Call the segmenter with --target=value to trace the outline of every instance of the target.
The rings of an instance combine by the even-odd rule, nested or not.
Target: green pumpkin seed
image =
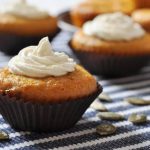
[[[103,120],[110,120],[115,121],[124,120],[124,117],[122,115],[112,112],[102,112],[98,114],[98,118],[99,117]]]
[[[100,101],[108,102],[112,102],[112,99],[105,93],[101,93],[98,98],[99,98]]]
[[[110,135],[114,133],[115,133],[117,128],[113,125],[109,124],[102,124],[96,127],[96,132],[100,135],[105,136],[106,135]]]
[[[138,106],[142,105],[140,106],[146,105],[150,105],[150,101],[147,101],[140,98],[134,97],[129,97],[131,98],[127,98],[124,100],[131,104],[136,105],[140,105]]]
[[[0,140],[4,140],[9,139],[9,135],[3,131],[0,131]]]
[[[147,120],[147,116],[143,114],[138,114],[134,113],[132,114],[128,117],[128,121],[129,121],[136,124],[145,123]]]
[[[101,103],[97,101],[95,101],[91,104],[91,108],[95,109],[95,110],[104,112],[108,111],[106,107]]]

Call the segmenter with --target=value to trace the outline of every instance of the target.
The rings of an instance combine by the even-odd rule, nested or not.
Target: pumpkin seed
[[[3,131],[0,131],[0,140],[4,140],[9,139],[9,135]]]
[[[96,131],[99,135],[103,135],[103,136],[107,135],[111,135],[111,134],[115,133],[117,128],[113,125],[111,124],[102,124],[96,127]]]
[[[127,98],[124,100],[131,104],[136,105],[150,105],[150,101],[147,101],[140,98],[134,97],[129,97],[131,98]]]
[[[98,111],[102,111],[103,112],[108,111],[106,107],[101,103],[97,101],[94,101],[91,105],[92,108]]]
[[[128,117],[128,121],[133,122],[131,123],[139,124],[137,123],[141,124],[139,123],[145,123],[147,120],[147,116],[143,114],[138,114],[134,113],[132,114]]]
[[[112,100],[106,93],[102,93],[98,96],[99,100],[106,102],[112,102]]]
[[[103,120],[110,120],[115,121],[124,120],[124,117],[122,115],[112,112],[102,112],[98,114],[98,118],[99,117]]]

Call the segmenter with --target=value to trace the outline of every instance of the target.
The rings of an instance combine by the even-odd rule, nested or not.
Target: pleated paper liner
[[[24,36],[16,35],[12,34],[0,33],[0,51],[1,51],[9,55],[14,55],[18,54],[19,51],[24,48],[28,46],[35,45],[37,45],[41,39],[45,36],[48,36],[50,41],[51,41],[56,34],[61,30],[59,29],[54,33],[49,35],[33,36]]]
[[[19,130],[30,131],[46,132],[55,131],[59,131],[67,129],[72,127],[78,121],[89,106],[96,98],[102,91],[102,87],[98,84],[97,89],[95,92],[90,95],[89,96],[73,100],[70,100],[59,103],[53,104],[48,103],[46,104],[37,103],[29,102],[24,102],[23,100],[15,98],[11,98],[7,96],[0,96],[0,112],[5,120],[14,128]]]
[[[72,50],[80,61],[81,64],[88,70],[92,73],[98,75],[102,75],[108,77],[118,77],[131,75],[136,73],[142,69],[142,68],[148,64],[150,56],[145,55],[137,56],[131,56],[111,55],[97,54],[97,53],[78,51],[72,48],[71,43],[70,41],[69,44],[69,45]]]

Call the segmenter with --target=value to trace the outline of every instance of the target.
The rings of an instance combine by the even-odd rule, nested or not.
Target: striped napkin
[[[2,116],[0,116],[0,129],[8,133],[11,139],[10,141],[6,141],[0,142],[0,150],[12,150],[16,149],[27,150],[45,150],[49,149],[60,150],[68,150],[72,149],[85,150],[134,150],[132,149],[141,150],[150,150],[150,106],[146,106],[138,107],[131,105],[121,100],[126,97],[133,96],[137,96],[141,97],[145,99],[150,99],[150,66],[146,66],[140,73],[133,76],[115,79],[105,79],[100,77],[96,77],[102,85],[106,93],[113,99],[113,103],[107,103],[106,106],[110,111],[116,112],[125,115],[126,119],[131,113],[145,113],[148,117],[148,122],[142,125],[134,125],[128,121],[112,122],[117,128],[116,134],[109,136],[104,137],[97,135],[95,131],[95,127],[101,123],[107,123],[107,121],[102,121],[95,116],[98,112],[91,108],[89,108],[83,116],[81,120],[72,128],[66,131],[46,134],[42,133],[19,132],[14,130],[3,120]],[[52,42],[54,48],[59,51],[64,51],[73,56],[67,44],[72,34],[64,32],[60,32],[56,38]],[[9,58],[3,54],[0,54],[0,66],[6,65]]]

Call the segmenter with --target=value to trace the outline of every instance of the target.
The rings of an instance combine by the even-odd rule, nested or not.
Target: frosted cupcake
[[[134,22],[130,17],[121,13],[114,13],[108,14],[101,15],[97,17],[92,21],[90,21],[84,24],[81,30],[77,31],[73,37],[70,44],[73,50],[77,55],[81,62],[87,69],[93,73],[102,75],[111,76],[122,76],[134,73],[140,70],[144,66],[148,63],[149,58],[150,54],[150,34],[145,32],[143,28],[139,24]]]
[[[69,58],[66,54],[63,53],[53,52],[52,48],[49,42],[48,38],[44,38],[40,41],[38,46],[31,46],[27,47],[20,51],[18,55],[14,57],[9,61],[8,66],[0,71],[0,111],[6,121],[13,127],[17,129],[23,130],[36,131],[54,131],[63,130],[71,127],[80,119],[82,115],[88,107],[95,99],[99,95],[102,90],[101,86],[97,84],[96,79],[83,68],[75,63],[73,59]]]
[[[58,30],[57,26],[57,22],[56,18],[52,16],[47,12],[29,4],[24,0],[17,0],[6,4],[3,6],[1,6],[0,13],[0,50],[6,52],[4,53],[13,54],[17,54],[20,49],[29,45],[36,44],[37,44],[40,39],[45,36],[53,37],[53,36],[57,31]]]

